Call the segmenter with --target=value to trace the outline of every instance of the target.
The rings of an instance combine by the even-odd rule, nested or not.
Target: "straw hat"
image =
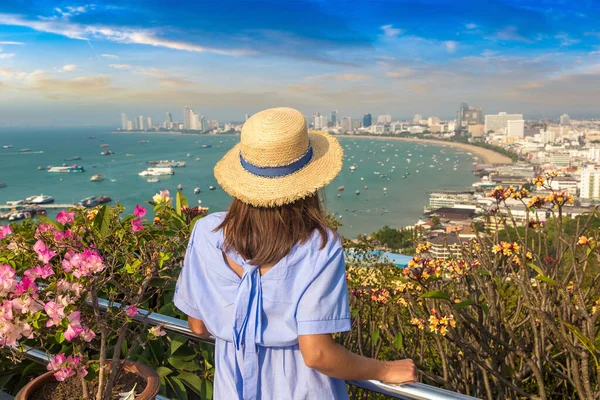
[[[215,166],[214,173],[218,182],[227,193],[243,202],[259,207],[272,207],[284,205],[309,196],[332,181],[342,169],[343,151],[337,140],[327,133],[315,131],[308,132],[304,116],[297,110],[290,108],[273,108],[256,113],[246,121],[241,132],[241,141],[230,150]]]

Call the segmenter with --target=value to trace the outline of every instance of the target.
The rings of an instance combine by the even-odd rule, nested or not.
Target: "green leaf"
[[[181,191],[177,191],[176,196],[176,209],[177,215],[181,216],[182,214],[181,208],[188,205],[187,199],[185,197]]]
[[[480,303],[480,306],[486,316],[487,315],[489,314],[489,308],[487,304],[486,303],[482,303],[481,305]]]
[[[403,336],[401,332],[400,332],[394,337],[393,342],[393,344],[396,349],[403,352],[404,351],[403,340]]]
[[[172,355],[182,346],[186,344],[188,341],[188,339],[182,336],[178,335],[174,335],[171,339],[170,341],[171,341],[169,350],[169,354]]]
[[[100,233],[107,234],[110,228],[110,217],[111,217],[109,208],[104,204],[99,210],[94,220],[94,226],[99,229]]]
[[[160,257],[158,262],[159,268],[162,268],[164,264],[164,262],[169,260],[173,256],[169,253],[165,253],[161,252],[159,254]]]
[[[536,280],[545,282],[551,284],[551,285],[556,286],[556,282],[552,279],[548,277],[541,275],[539,275],[535,277]]]
[[[127,339],[125,339],[122,344],[121,347],[121,353],[123,358],[125,358],[127,354],[128,350],[128,348]]]
[[[543,276],[544,274],[544,273],[540,267],[533,263],[528,263],[528,266],[536,271],[538,274]]]
[[[380,334],[379,330],[376,330],[372,332],[372,334],[371,341],[373,346],[375,346],[380,337]]]
[[[451,300],[448,294],[444,292],[440,291],[430,291],[421,295],[420,298],[429,298],[445,300],[449,301]]]
[[[163,378],[173,373],[173,370],[169,368],[162,366],[160,366],[156,368],[156,372],[158,373],[159,377]]]
[[[176,369],[181,370],[192,372],[196,371],[201,370],[201,368],[196,360],[187,361],[183,359],[183,357],[176,356],[172,356],[167,359],[168,363]]]
[[[56,342],[60,344],[64,342],[65,338],[64,336],[64,332],[60,331],[58,331],[57,333],[56,331],[55,338]]]
[[[203,380],[202,383],[202,392],[203,394],[202,399],[212,399],[213,397],[213,385],[211,381],[209,380]]]
[[[188,400],[187,392],[181,380],[180,380],[176,377],[165,377],[166,381],[176,394],[175,398],[176,397],[178,400]]]
[[[183,372],[183,371],[179,373],[178,378],[188,387],[194,392],[198,395],[203,398],[202,387],[202,380],[196,375],[192,373],[188,372]]]
[[[593,357],[597,368],[600,368],[600,365],[596,356],[597,350],[593,343],[589,339],[583,335],[577,327],[573,325],[566,322],[562,323],[572,332],[588,351]]]
[[[454,305],[453,308],[456,310],[460,310],[471,305],[475,305],[475,302],[472,300],[468,299],[460,302]]]

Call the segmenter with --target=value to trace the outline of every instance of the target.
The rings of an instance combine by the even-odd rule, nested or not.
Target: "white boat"
[[[356,166],[352,165],[349,167],[349,169],[352,173],[353,172],[356,170]]]
[[[211,185],[210,187],[209,185],[209,190],[215,190],[216,188],[216,187]]]
[[[197,188],[194,188],[194,194],[197,194],[201,192],[201,189],[199,187],[195,187]]]
[[[183,185],[181,184],[180,183],[177,187],[177,188],[179,191],[183,190]]]
[[[54,202],[54,198],[50,196],[41,194],[42,195],[33,196],[29,197],[26,199],[29,203],[34,204],[49,204]]]
[[[140,176],[157,176],[174,175],[174,171],[172,167],[151,167],[139,173]]]
[[[153,178],[148,178],[146,181],[149,183],[156,183],[160,182],[160,179],[155,177],[151,177]]]
[[[90,179],[91,182],[99,182],[104,180],[104,177],[100,174],[95,174],[97,175],[93,175]]]
[[[84,172],[84,168],[80,166],[74,165],[72,166],[57,166],[49,167],[47,171],[50,173],[63,173],[80,172]]]
[[[386,186],[385,188],[384,186],[383,191],[387,191],[388,190]]]

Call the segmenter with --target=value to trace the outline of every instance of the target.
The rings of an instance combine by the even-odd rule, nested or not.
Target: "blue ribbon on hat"
[[[309,146],[306,152],[297,160],[289,164],[282,166],[269,167],[259,166],[251,163],[245,160],[240,150],[240,162],[243,168],[250,173],[257,176],[269,178],[286,176],[294,173],[304,168],[311,160],[313,156],[313,149],[309,142]]]

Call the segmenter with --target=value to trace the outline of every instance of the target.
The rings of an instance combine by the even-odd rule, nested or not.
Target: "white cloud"
[[[453,53],[456,51],[458,44],[458,42],[454,41],[445,41],[444,44],[445,47],[447,52],[449,53]]]
[[[22,45],[25,43],[13,41],[0,41],[0,45]]]
[[[236,56],[253,54],[253,51],[244,49],[224,49],[208,47],[182,41],[167,39],[159,37],[154,30],[144,29],[122,28],[115,28],[103,26],[99,26],[83,25],[64,20],[47,19],[37,20],[28,20],[16,15],[0,13],[0,25],[18,26],[31,28],[37,31],[51,33],[68,37],[68,38],[80,40],[101,39],[119,43],[130,44],[140,44],[152,46],[192,52],[209,52],[226,55]]]
[[[470,30],[478,28],[478,25],[473,23],[467,23],[465,26],[465,28]]]
[[[571,38],[568,34],[564,33],[560,33],[553,36],[557,39],[560,40],[560,46],[572,46],[570,45],[576,44],[580,42],[580,40],[574,39]]]
[[[100,54],[101,57],[109,59],[119,59],[119,56],[110,54]]]
[[[7,59],[12,58],[16,55],[13,53],[0,53],[0,59]]]
[[[69,65],[64,65],[60,71],[63,72],[72,72],[77,70],[77,65],[71,64],[67,64]]]
[[[132,65],[128,64],[109,64],[109,67],[116,69],[123,70],[129,70],[136,74],[150,76],[158,78],[165,78],[165,73],[159,69]]]
[[[394,28],[393,25],[389,24],[391,25],[384,25],[380,28],[384,31],[384,35],[390,37],[395,37],[405,32],[404,31],[404,30],[398,28]]]
[[[495,37],[502,40],[520,41],[525,42],[530,42],[530,40],[522,35],[518,33],[517,28],[514,26],[508,26],[501,30],[497,32],[496,31]]]
[[[412,68],[408,67],[402,67],[388,72],[385,76],[396,79],[402,79],[412,77],[415,73],[415,72]]]

